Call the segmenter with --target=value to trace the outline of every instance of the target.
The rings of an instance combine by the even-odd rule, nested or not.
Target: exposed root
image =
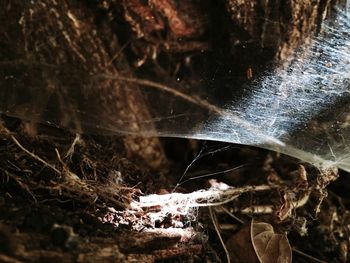
[[[50,164],[38,156],[31,152],[21,145],[17,139],[12,135],[11,134],[11,138],[18,147],[34,159],[38,161],[46,166],[50,168],[58,174],[61,175],[61,173],[55,166]]]
[[[69,198],[67,199],[78,201],[85,203],[95,204],[100,198],[102,203],[108,203],[117,207],[127,207],[131,200],[131,196],[126,193],[133,193],[133,189],[114,184],[109,182],[108,185],[101,186],[97,184],[89,183],[83,180],[69,169],[69,168],[62,159],[58,149],[55,149],[57,158],[62,168],[62,172],[55,166],[49,163],[37,155],[26,149],[12,134],[10,137],[17,146],[24,152],[32,158],[54,171],[63,181],[52,186],[43,185],[39,183],[33,185],[29,182],[25,183],[20,181],[15,176],[11,176],[21,187],[32,196],[35,201],[36,201],[35,195],[29,189],[38,190],[46,190],[52,194],[56,194],[62,197]],[[79,136],[76,137],[70,149],[74,149],[74,145],[79,142]],[[74,153],[74,150],[70,152]]]

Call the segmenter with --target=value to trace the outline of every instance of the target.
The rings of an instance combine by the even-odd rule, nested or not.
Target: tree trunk
[[[35,123],[42,121],[50,121],[63,127],[67,127],[78,133],[94,131],[101,127],[106,134],[110,133],[105,127],[113,127],[114,123],[122,122],[125,130],[132,134],[141,133],[139,123],[150,118],[147,107],[137,85],[102,79],[92,80],[92,77],[100,74],[121,75],[130,77],[134,74],[127,61],[119,44],[118,36],[113,33],[107,17],[98,18],[98,10],[81,1],[68,1],[42,0],[33,2],[13,1],[8,1],[3,6],[1,17],[6,18],[3,25],[5,30],[2,37],[4,41],[3,62],[8,62],[5,74],[12,74],[10,79],[2,79],[2,91],[3,102],[10,114],[29,120],[26,126],[28,132],[35,134]],[[159,168],[166,160],[158,138],[137,138],[128,134],[124,139],[124,145],[129,157],[137,157],[143,160],[146,165],[153,168]],[[147,129],[154,129],[151,122]]]

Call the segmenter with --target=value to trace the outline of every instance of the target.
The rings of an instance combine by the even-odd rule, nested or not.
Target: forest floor
[[[334,170],[321,171],[297,160],[272,152],[251,147],[175,139],[163,139],[163,144],[170,162],[167,167],[158,171],[153,171],[141,163],[128,159],[118,147],[119,137],[103,137],[77,136],[55,128],[42,126],[35,138],[22,133],[22,124],[14,119],[6,119],[0,130],[0,262],[226,262],[229,253],[232,262],[276,262],[278,258],[295,262],[346,262],[349,242],[349,206],[350,202],[348,174]],[[181,180],[181,175],[193,159],[197,159],[186,171],[185,175]],[[270,239],[269,247],[262,247],[265,241],[259,237]]]

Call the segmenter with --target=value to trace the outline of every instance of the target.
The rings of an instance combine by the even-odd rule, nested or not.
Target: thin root
[[[79,133],[77,133],[70,147],[66,153],[64,157],[65,158],[70,158],[70,160],[73,154],[74,154],[75,148],[76,145],[81,143],[81,138]]]

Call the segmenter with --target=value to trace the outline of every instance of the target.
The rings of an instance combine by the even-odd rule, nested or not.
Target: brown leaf
[[[253,245],[255,251],[261,263],[288,263],[292,262],[292,252],[291,247],[287,238],[286,234],[275,233],[273,228],[271,224],[260,222],[256,222],[253,220],[251,224],[251,241]]]
[[[249,226],[245,226],[245,227],[241,229],[241,230],[230,237],[226,243],[226,247],[228,251],[230,256],[231,262],[236,262],[255,263],[259,263],[259,261],[254,250],[251,240],[251,227]]]

